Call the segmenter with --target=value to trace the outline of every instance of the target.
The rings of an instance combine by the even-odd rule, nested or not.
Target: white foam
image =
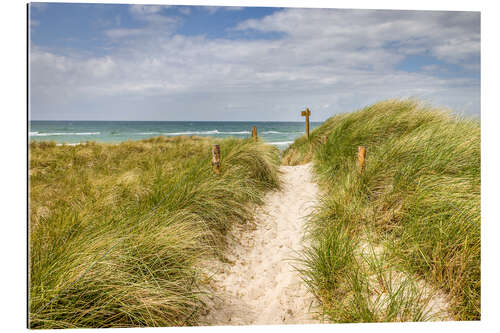
[[[173,132],[144,132],[134,133],[132,134],[141,135],[164,135],[168,136],[185,135],[202,135],[223,134],[229,134],[238,135],[249,134],[252,132],[248,131],[235,131],[221,132],[217,130],[211,130],[207,131],[195,131]]]
[[[262,134],[300,134],[305,132],[287,132],[271,131],[263,131]]]
[[[81,143],[60,143],[56,144],[56,146],[74,146],[81,145]]]
[[[173,132],[161,133],[164,135],[170,136],[181,135],[185,135],[204,134],[219,134],[221,133],[217,130],[212,130],[210,131],[195,131],[177,132]]]
[[[159,134],[168,135],[166,136],[183,135],[203,135],[224,134],[250,134],[250,131],[237,131],[221,132],[217,130],[211,130],[209,131],[193,131],[177,132],[157,133]]]
[[[278,145],[285,145],[293,143],[295,141],[282,141],[280,142],[268,142],[269,144]]]
[[[237,131],[235,132],[221,132],[221,134],[250,134],[250,131],[241,131],[237,132]]]
[[[32,136],[55,136],[74,135],[98,135],[101,133],[99,132],[89,132],[71,133],[66,133],[68,132],[62,133],[64,132],[56,133],[44,133],[34,132],[30,132],[29,135]]]

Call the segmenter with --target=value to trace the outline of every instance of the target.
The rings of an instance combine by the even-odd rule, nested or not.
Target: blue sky
[[[87,53],[97,56],[104,56],[112,53],[112,47],[116,45],[115,41],[109,38],[106,32],[117,30],[130,30],[147,28],[150,24],[150,20],[141,18],[141,10],[135,12],[130,5],[122,4],[111,4],[35,3],[31,15],[32,21],[36,22],[31,36],[34,44],[62,52],[66,49]],[[262,7],[246,7],[178,6],[145,6],[147,13],[147,8],[157,8],[156,14],[159,18],[159,31],[162,27],[161,17],[165,20],[163,29],[169,29],[175,25],[175,33],[184,36],[202,36],[209,39],[223,38],[228,39],[271,39],[280,37],[280,33],[274,33],[254,31],[239,31],[231,29],[240,22],[254,18],[262,18],[282,9],[278,8]]]
[[[30,119],[94,120],[300,120],[299,111],[307,105],[313,112],[313,120],[323,120],[336,113],[351,111],[383,99],[415,97],[434,105],[452,108],[458,113],[478,116],[480,111],[480,16],[478,12],[458,12],[237,7],[119,5],[111,4],[81,4],[33,3],[30,9]]]

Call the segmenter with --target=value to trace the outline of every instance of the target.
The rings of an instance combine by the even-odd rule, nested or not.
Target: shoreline
[[[116,145],[120,144],[124,142],[130,141],[137,142],[145,139],[138,139],[140,140],[129,140],[117,142],[103,141],[94,141],[72,142],[56,142],[55,145],[58,146],[73,146],[84,145],[88,142],[93,142],[101,144],[112,144]],[[263,140],[264,145],[265,144],[277,146],[276,147],[281,150],[284,150],[295,141],[282,141],[268,142]],[[30,139],[30,143],[39,142],[50,142],[53,140],[34,140]],[[192,138],[183,135],[178,135],[179,137],[183,137]],[[160,135],[159,137],[164,137]],[[209,136],[205,138],[210,138]],[[147,140],[151,138],[146,138]],[[241,139],[246,139],[245,137]],[[170,136],[173,137],[175,136]],[[155,137],[150,137],[153,138]],[[239,139],[241,138],[236,138]]]

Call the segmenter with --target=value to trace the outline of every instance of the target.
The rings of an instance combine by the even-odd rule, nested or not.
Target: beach
[[[250,139],[246,129],[251,124],[204,124],[205,128],[142,132],[156,137],[112,143],[84,142],[63,143],[31,140],[30,155],[30,328],[299,324],[310,323],[475,320],[480,316],[480,232],[479,124],[473,120],[463,120],[413,101],[387,100],[348,114],[333,116],[307,136],[301,135],[283,151],[263,140]],[[92,128],[67,124],[62,128],[32,130],[32,137],[79,137],[112,133],[101,124]],[[266,128],[259,133],[285,135],[283,123],[281,128]],[[366,155],[360,168],[359,147],[364,147]]]

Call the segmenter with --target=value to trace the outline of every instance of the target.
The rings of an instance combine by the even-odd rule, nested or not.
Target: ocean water
[[[131,140],[138,140],[158,136],[177,136],[181,135],[188,136],[227,137],[245,138],[251,136],[252,127],[257,125],[258,136],[264,141],[284,149],[298,137],[304,134],[305,128],[304,122],[221,122],[169,121],[30,121],[29,139],[33,141],[54,141],[58,143],[75,144],[89,141],[104,142],[112,142],[116,143]],[[320,122],[310,122],[311,130],[320,125]]]

